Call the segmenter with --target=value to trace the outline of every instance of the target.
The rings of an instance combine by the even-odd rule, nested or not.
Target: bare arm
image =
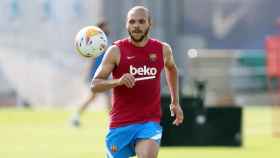
[[[182,123],[184,117],[183,112],[180,106],[179,100],[179,96],[178,77],[178,72],[177,67],[175,63],[171,47],[168,44],[164,43],[163,46],[164,64],[164,65],[166,76],[167,81],[171,97],[171,102],[170,106],[171,114],[173,117],[175,114],[176,118],[175,121],[172,123],[178,125]]]
[[[178,86],[178,72],[177,67],[175,63],[171,48],[170,47],[170,46],[166,44],[163,49],[164,55],[164,65],[166,76],[167,81],[169,89],[171,96],[171,102],[174,104],[178,104],[179,102],[179,98],[178,91],[179,93]]]
[[[91,83],[91,88],[92,92],[101,92],[106,91],[112,88],[119,86],[124,85],[129,88],[131,88],[133,87],[135,82],[133,76],[129,74],[124,74],[121,78],[108,80],[107,79],[112,72],[116,65],[117,66],[119,64],[120,60],[120,54],[119,49],[117,46],[113,45],[106,51],[106,54],[105,54],[101,64],[97,70],[95,75]]]

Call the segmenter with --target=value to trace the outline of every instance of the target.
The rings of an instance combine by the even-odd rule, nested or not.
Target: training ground
[[[88,112],[84,115],[81,128],[74,128],[70,127],[68,121],[72,111],[58,110],[32,110],[10,109],[0,109],[0,158],[100,158],[105,157],[104,138],[106,133],[108,120],[106,112]],[[164,147],[160,149],[159,158],[265,158],[277,158],[280,154],[280,137],[272,137],[271,107],[249,107],[244,108],[243,129],[243,134],[244,142],[242,147],[235,147],[231,148],[225,147]],[[188,119],[187,115],[184,119]]]

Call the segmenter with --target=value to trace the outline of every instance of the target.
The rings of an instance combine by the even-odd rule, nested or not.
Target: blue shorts
[[[133,124],[121,127],[115,128],[110,128],[108,133],[106,137],[106,149],[107,157],[110,158],[127,158],[133,156],[135,156],[135,146],[136,142],[142,139],[150,139],[155,140],[159,145],[161,140],[162,132],[162,128],[159,123],[153,122],[149,122],[145,123]]]

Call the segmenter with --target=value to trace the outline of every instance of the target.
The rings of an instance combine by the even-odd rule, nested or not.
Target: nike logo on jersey
[[[136,57],[134,56],[127,56],[127,58],[128,60],[133,59]]]

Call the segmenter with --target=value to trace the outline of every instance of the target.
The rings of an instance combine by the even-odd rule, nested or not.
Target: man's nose
[[[133,27],[139,27],[139,23],[137,22],[136,21],[133,25]]]

